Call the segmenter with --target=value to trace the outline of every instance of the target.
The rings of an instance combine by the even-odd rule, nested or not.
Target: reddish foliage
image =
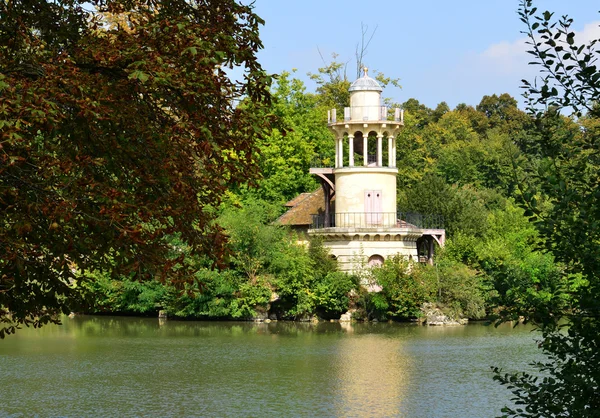
[[[254,57],[261,45],[257,29],[262,22],[249,7],[237,4],[234,0],[158,1],[95,0],[96,9],[127,17],[110,26],[99,12],[84,12],[91,4],[80,0],[54,2],[17,0],[0,4],[0,234],[0,319],[24,323],[36,316],[35,324],[47,322],[46,312],[71,309],[79,294],[73,283],[77,271],[107,269],[122,272],[135,270],[140,278],[164,275],[180,281],[194,273],[184,269],[165,238],[177,234],[194,252],[208,254],[218,263],[224,256],[225,241],[208,208],[216,206],[227,187],[259,175],[253,158],[254,142],[269,126],[264,110],[270,100],[267,88],[271,81]],[[240,67],[244,72],[242,83],[231,79],[223,67]]]

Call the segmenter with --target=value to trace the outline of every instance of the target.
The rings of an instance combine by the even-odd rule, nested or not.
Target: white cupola
[[[382,105],[382,101],[381,96],[382,88],[376,80],[368,76],[368,70],[365,66],[363,76],[352,83],[349,89],[350,95],[350,107],[351,111],[350,120],[355,121],[377,121],[381,119]]]

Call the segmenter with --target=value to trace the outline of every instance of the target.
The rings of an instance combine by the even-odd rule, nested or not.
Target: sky
[[[294,75],[304,81],[308,91],[314,91],[315,85],[306,74],[324,66],[324,61],[329,62],[333,53],[338,53],[338,61],[347,62],[347,73],[352,82],[356,77],[355,50],[361,39],[361,25],[375,32],[364,59],[371,76],[375,70],[388,77],[400,79],[401,89],[388,85],[383,95],[400,103],[412,97],[432,108],[444,100],[452,109],[461,102],[476,106],[484,95],[509,93],[522,104],[520,79],[532,80],[540,70],[527,64],[531,56],[526,53],[525,35],[519,32],[525,29],[517,14],[519,0],[423,0],[419,1],[389,0],[255,0],[255,12],[266,21],[260,33],[265,48],[258,55],[263,67],[270,73],[295,70]],[[567,14],[574,19],[577,42],[600,37],[600,4],[593,0],[536,0],[535,4],[539,10],[552,10],[557,17]]]

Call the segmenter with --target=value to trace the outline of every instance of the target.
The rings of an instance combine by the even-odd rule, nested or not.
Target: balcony
[[[335,228],[398,228],[421,229],[444,229],[444,223],[443,216],[435,215],[401,212],[348,212],[346,213],[338,213],[327,216],[322,214],[318,215],[312,215],[312,222],[311,229]]]
[[[334,158],[325,156],[321,156],[315,155],[311,160],[310,169],[333,169],[335,166],[335,162]],[[377,154],[367,154],[367,167],[377,167]],[[354,157],[355,163],[354,167],[362,167],[363,156],[361,154],[355,153]],[[348,156],[344,154],[344,168],[349,166]]]
[[[336,108],[328,111],[328,124],[334,124],[340,122],[375,122],[387,121],[399,123],[403,123],[403,119],[404,113],[403,109],[397,108],[392,109],[385,106],[354,106],[352,107],[344,107],[344,115],[343,119],[338,120]]]

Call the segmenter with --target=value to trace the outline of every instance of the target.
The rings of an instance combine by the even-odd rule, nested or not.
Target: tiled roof
[[[310,193],[302,193],[296,197],[285,204],[285,206],[290,208],[295,206],[299,203],[306,198],[312,194]]]
[[[284,225],[310,225],[312,222],[312,214],[323,214],[325,209],[324,196],[323,188],[320,188],[311,193],[303,193],[294,199],[293,199],[284,205],[291,208],[280,217],[277,222]],[[332,206],[332,213],[333,211],[333,204]]]

